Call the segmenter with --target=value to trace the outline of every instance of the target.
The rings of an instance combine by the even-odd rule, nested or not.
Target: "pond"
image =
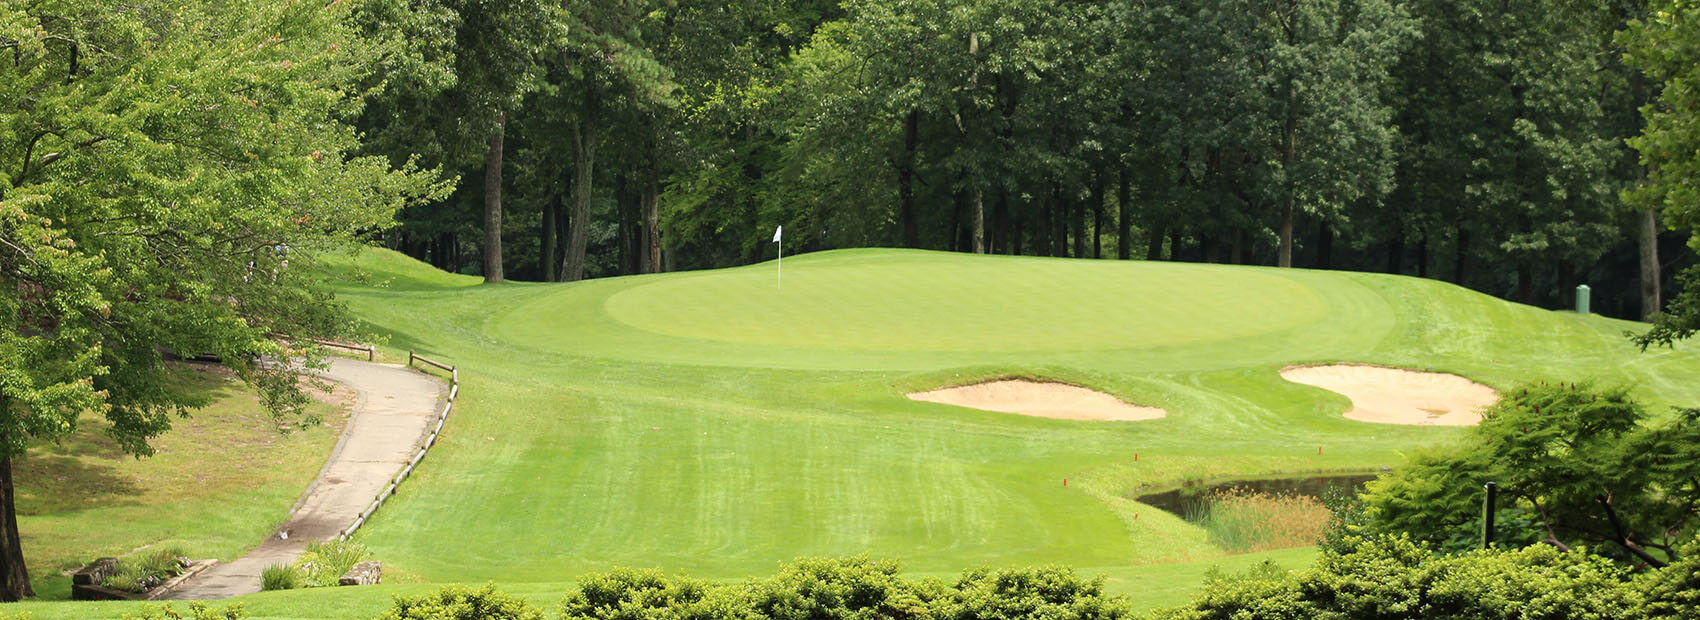
[[[1196,480],[1179,487],[1163,491],[1136,495],[1135,500],[1189,519],[1198,512],[1204,503],[1204,498],[1218,492],[1226,492],[1236,488],[1269,495],[1299,495],[1320,498],[1332,487],[1344,489],[1354,492],[1361,491],[1365,483],[1378,477],[1379,473],[1359,473],[1346,474],[1332,473],[1274,478]]]

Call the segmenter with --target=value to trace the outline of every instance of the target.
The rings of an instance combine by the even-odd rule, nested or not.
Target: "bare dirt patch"
[[[1132,421],[1162,418],[1167,412],[1160,408],[1129,404],[1108,394],[1069,384],[1018,379],[1004,379],[970,385],[944,388],[907,394],[910,399],[999,412],[1068,420]]]
[[[1479,424],[1481,418],[1479,411],[1497,401],[1500,395],[1493,389],[1460,376],[1442,373],[1359,364],[1326,365],[1286,367],[1280,373],[1288,381],[1315,386],[1347,396],[1352,402],[1352,408],[1343,415],[1349,419],[1373,423],[1444,426],[1467,426]]]

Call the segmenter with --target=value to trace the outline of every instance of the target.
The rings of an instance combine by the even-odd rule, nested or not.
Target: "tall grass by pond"
[[[1273,495],[1236,487],[1211,492],[1196,505],[1187,518],[1205,528],[1213,543],[1232,553],[1247,553],[1314,545],[1320,540],[1329,523],[1330,512],[1321,500],[1310,496],[1286,493]]]

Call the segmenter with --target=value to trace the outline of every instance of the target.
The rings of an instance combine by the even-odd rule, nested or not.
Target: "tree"
[[[1642,135],[1631,140],[1648,174],[1645,182],[1625,192],[1625,200],[1649,212],[1662,211],[1667,226],[1694,229],[1700,225],[1700,136],[1700,4],[1691,0],[1667,0],[1654,3],[1646,18],[1632,22],[1622,36],[1628,47],[1626,61],[1657,85],[1658,97],[1640,110],[1647,123]],[[1666,342],[1692,335],[1700,325],[1700,289],[1687,285],[1681,295],[1672,300],[1667,314],[1655,317],[1655,327],[1641,343]],[[1683,278],[1689,285],[1700,280],[1700,270],[1690,269]],[[1691,247],[1700,247],[1700,238],[1690,240]],[[1643,235],[1655,235],[1657,230],[1647,230]]]
[[[1601,389],[1585,384],[1537,384],[1509,391],[1489,410],[1461,447],[1419,454],[1397,472],[1372,483],[1364,498],[1371,531],[1409,534],[1418,539],[1465,548],[1476,546],[1483,484],[1492,480],[1501,488],[1500,540],[1512,543],[1542,541],[1564,550],[1588,542],[1597,551],[1637,563],[1661,566],[1679,555],[1680,544],[1695,534],[1700,508],[1693,499],[1700,496],[1700,410],[1687,410],[1667,421],[1652,422],[1624,388]]]
[[[372,0],[359,6],[363,34],[405,46],[398,59],[380,63],[379,102],[361,123],[376,134],[371,149],[388,154],[397,162],[420,156],[425,164],[455,170],[481,164],[481,200],[483,216],[482,272],[486,282],[504,282],[502,187],[506,128],[524,96],[536,88],[542,54],[561,39],[563,24],[557,4],[540,0],[432,0],[401,4],[383,0]]]
[[[74,0],[0,4],[0,194],[0,589],[0,599],[11,601],[31,594],[17,530],[10,465],[31,443],[66,436],[86,411],[106,417],[117,444],[132,454],[149,455],[148,443],[198,403],[171,382],[166,352],[213,354],[259,391],[263,403],[282,421],[307,425],[295,366],[261,361],[295,355],[287,341],[352,334],[353,323],[322,288],[312,268],[312,255],[392,223],[393,212],[411,200],[444,194],[431,173],[393,169],[383,158],[350,156],[359,143],[349,121],[360,111],[362,78],[385,50],[349,28],[347,4],[244,1],[207,4],[177,0],[137,0],[121,12]]]

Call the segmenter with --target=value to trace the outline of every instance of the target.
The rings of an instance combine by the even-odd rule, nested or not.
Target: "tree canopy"
[[[146,0],[115,8],[73,0],[0,5],[0,155],[0,411],[0,508],[5,520],[0,549],[0,597],[12,601],[28,592],[11,497],[10,464],[30,443],[64,437],[87,411],[109,419],[114,440],[130,453],[149,454],[148,439],[165,431],[196,402],[172,386],[165,361],[168,355],[213,355],[258,389],[266,406],[288,424],[312,423],[298,415],[304,402],[294,366],[267,362],[302,352],[287,350],[292,339],[348,335],[354,325],[313,276],[310,256],[390,224],[395,210],[412,201],[443,196],[433,175],[377,157],[354,155],[361,143],[350,122],[361,108],[361,87],[385,49],[351,31],[346,3]]]

